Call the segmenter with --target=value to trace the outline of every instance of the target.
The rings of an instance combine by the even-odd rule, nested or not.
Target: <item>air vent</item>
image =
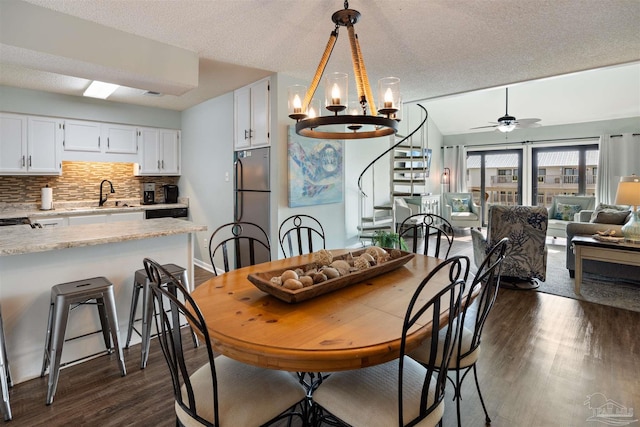
[[[158,97],[163,96],[163,94],[158,92],[151,91],[147,91],[142,94],[146,96],[151,96]]]

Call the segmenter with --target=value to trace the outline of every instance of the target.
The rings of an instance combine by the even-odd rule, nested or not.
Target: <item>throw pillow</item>
[[[602,221],[597,221],[596,219],[600,211],[610,211],[625,212],[628,214],[630,211],[629,207],[625,206],[617,205],[612,205],[600,203],[597,207],[593,212],[590,218],[589,222],[594,223],[598,222],[602,223]]]
[[[612,209],[605,209],[594,212],[595,217],[592,215],[590,222],[595,223],[609,224],[616,225],[624,225],[626,222],[630,214],[630,211],[623,211]]]
[[[452,205],[452,211],[455,212],[470,212],[469,203],[469,199],[467,198],[453,198],[451,199]]]
[[[573,205],[569,204],[557,203],[556,208],[555,219],[567,221],[573,221],[575,214],[582,210],[581,205]]]

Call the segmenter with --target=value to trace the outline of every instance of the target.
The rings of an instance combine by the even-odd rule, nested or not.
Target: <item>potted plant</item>
[[[372,242],[374,245],[386,248],[391,248],[400,249],[406,251],[409,249],[404,239],[400,237],[398,233],[387,231],[379,230],[374,233],[372,237]]]

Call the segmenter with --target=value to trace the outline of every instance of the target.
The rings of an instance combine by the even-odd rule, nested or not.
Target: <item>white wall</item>
[[[173,129],[181,129],[181,113],[177,111],[119,103],[99,99],[58,94],[4,86],[0,86],[0,111],[45,116],[126,124]]]
[[[181,196],[189,197],[189,208],[191,220],[199,224],[207,225],[207,231],[197,233],[194,257],[206,264],[210,264],[208,249],[208,238],[217,227],[233,220],[233,93],[229,93],[212,99],[186,110],[182,114],[182,173],[179,183]],[[230,177],[226,181],[226,174]]]

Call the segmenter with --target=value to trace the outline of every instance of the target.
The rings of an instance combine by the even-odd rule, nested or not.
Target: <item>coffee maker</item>
[[[145,205],[154,204],[155,202],[155,184],[153,183],[146,183],[144,184],[143,185],[143,202],[141,202]]]

